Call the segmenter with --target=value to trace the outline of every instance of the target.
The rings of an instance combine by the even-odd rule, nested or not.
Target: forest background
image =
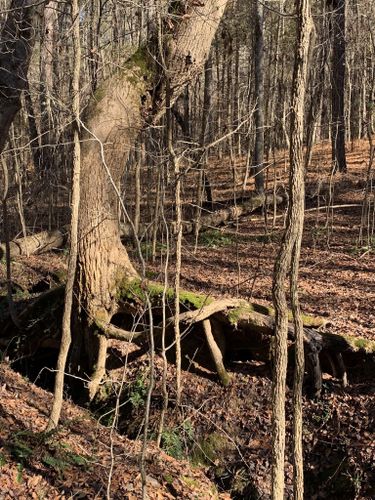
[[[352,397],[350,408],[362,408],[364,433],[368,433],[371,398],[363,398],[362,389],[370,391],[374,344],[373,283],[371,277],[375,219],[373,186],[374,4],[370,1],[259,1],[151,2],[35,2],[15,0],[1,3],[2,29],[0,61],[3,205],[2,251],[4,284],[2,349],[14,368],[29,376],[47,366],[54,370],[60,349],[49,433],[56,427],[60,415],[65,374],[84,381],[84,388],[65,382],[65,391],[75,400],[112,403],[114,417],[108,425],[132,437],[131,423],[137,422],[145,438],[141,453],[142,491],[146,495],[146,444],[153,432],[157,445],[167,447],[168,434],[185,435],[184,456],[192,455],[198,441],[206,440],[209,428],[197,422],[194,439],[186,438],[186,414],[181,420],[170,408],[201,400],[185,389],[194,371],[210,382],[209,371],[217,372],[231,405],[243,373],[262,384],[270,378],[270,356],[273,361],[273,398],[265,387],[264,406],[273,409],[272,440],[256,473],[250,471],[243,453],[255,452],[245,432],[228,455],[239,453],[241,466],[229,460],[229,480],[211,465],[211,475],[223,490],[239,495],[269,493],[281,499],[285,475],[289,489],[291,476],[284,474],[286,363],[289,350],[291,376],[296,382],[301,351],[303,360],[293,392],[294,447],[303,439],[298,422],[303,378],[310,397]],[[338,476],[355,497],[369,493],[372,450],[365,435],[358,468],[352,464],[351,445],[334,445],[333,461],[316,474],[325,491],[340,489],[331,478]],[[120,407],[138,383],[142,385],[142,422]],[[305,315],[300,314],[296,283],[304,214],[306,225],[302,254],[301,302]],[[294,493],[301,485],[302,451],[294,448]],[[313,476],[315,451],[311,451],[304,469]],[[291,309],[288,313],[284,284],[289,273]],[[323,403],[305,402],[307,414]],[[334,425],[332,408],[322,426]],[[52,389],[53,381],[46,375],[43,386]],[[238,472],[244,470],[244,482],[235,483]],[[106,492],[110,497],[112,475],[108,475]],[[269,463],[273,464],[272,480],[266,479]],[[69,239],[70,250],[59,252]],[[252,419],[249,407],[242,413]]]

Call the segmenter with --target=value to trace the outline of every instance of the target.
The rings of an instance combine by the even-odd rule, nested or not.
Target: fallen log
[[[64,226],[63,228],[50,231],[44,231],[30,236],[19,238],[10,242],[10,257],[14,258],[38,254],[44,253],[64,246],[68,238],[69,232],[69,226]],[[5,243],[0,243],[0,258],[4,258],[6,254],[6,250]]]
[[[218,210],[202,216],[198,222],[194,220],[188,221],[183,221],[182,228],[184,234],[190,234],[194,232],[197,224],[202,229],[216,227],[231,220],[235,220],[239,217],[250,213],[264,205],[269,205],[274,202],[274,195],[255,195],[247,199],[245,203]],[[55,229],[51,231],[43,231],[30,236],[12,240],[10,243],[10,257],[14,259],[18,257],[40,254],[63,247],[67,242],[69,235],[69,224],[60,229]],[[128,223],[120,223],[120,234],[122,238],[128,239],[134,236],[134,230],[132,224]],[[145,234],[151,225],[141,224],[140,229],[140,234]],[[5,243],[0,243],[0,259],[5,256]],[[170,223],[170,232],[176,235],[176,230],[175,223]],[[276,202],[280,203],[284,200],[277,195]]]
[[[264,195],[255,194],[241,204],[235,205],[202,215],[199,220],[183,221],[182,224],[182,228],[183,234],[192,234],[198,225],[199,230],[207,228],[217,227],[229,221],[234,221],[240,217],[251,213],[263,206],[271,206],[275,201],[278,205],[283,202],[283,198],[276,195],[276,199],[273,194],[262,194]],[[176,232],[175,223],[172,223],[171,227],[173,232]]]

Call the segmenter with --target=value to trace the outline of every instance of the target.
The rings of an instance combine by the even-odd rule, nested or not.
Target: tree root
[[[228,373],[225,368],[223,360],[223,356],[222,352],[217,343],[212,332],[210,320],[206,319],[203,322],[203,327],[207,343],[217,372],[220,380],[223,386],[228,386],[230,383],[230,377]]]
[[[100,336],[98,340],[99,344],[98,353],[95,370],[91,376],[91,380],[88,384],[88,390],[89,400],[92,401],[96,395],[98,391],[100,384],[104,378],[106,373],[106,363],[108,340],[104,336]]]
[[[125,330],[114,325],[110,323],[104,325],[99,322],[95,322],[99,329],[99,335],[103,335],[108,339],[112,339],[131,342],[134,342],[138,340],[146,338],[148,332],[144,331],[143,332],[129,331]]]
[[[212,362],[222,384],[226,386],[229,382],[229,376],[225,367],[225,361],[243,352],[241,359],[256,359],[269,362],[274,326],[273,310],[244,300],[227,298],[219,300],[214,300],[203,295],[181,290],[181,304],[180,323],[184,326],[182,344],[182,348],[191,359],[199,346],[202,358],[194,360],[200,365],[212,369]],[[322,374],[324,370],[341,380],[344,387],[348,384],[348,376],[346,368],[346,357],[369,358],[373,359],[375,352],[375,342],[359,338],[304,327],[306,369],[314,397],[319,397],[322,389]],[[24,340],[19,345],[31,355],[45,345],[52,346],[51,341],[58,342],[59,316],[62,310],[63,286],[39,296],[19,314],[22,324],[21,334]],[[138,280],[134,280],[120,290],[117,313],[127,318],[126,323],[130,327],[136,310],[141,314],[144,295],[147,286],[150,300],[154,307],[154,336],[157,348],[161,346],[161,313],[160,300],[163,287],[156,283],[145,282],[141,285]],[[97,338],[92,340],[98,343],[96,365],[89,389],[91,396],[95,393],[105,373],[105,355],[107,343],[112,339],[140,344],[144,348],[151,337],[147,327],[147,318],[144,318],[146,325],[143,331],[135,331],[99,321],[92,321]],[[169,349],[174,345],[173,330],[173,293],[167,289],[167,310],[171,314],[167,321],[165,330]],[[0,344],[4,346],[14,335],[14,327],[7,326],[0,336]],[[288,330],[291,348],[293,348],[294,330],[291,323]]]

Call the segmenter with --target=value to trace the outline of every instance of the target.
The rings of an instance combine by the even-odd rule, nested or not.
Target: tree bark
[[[9,14],[2,30],[1,37],[0,54],[0,152],[3,151],[5,145],[8,138],[9,129],[13,121],[21,106],[21,92],[27,87],[27,73],[30,61],[32,51],[35,40],[35,26],[36,14],[44,7],[41,3],[34,0],[12,0],[9,9]]]
[[[255,188],[258,193],[264,193],[264,128],[264,48],[263,25],[263,13],[264,7],[260,0],[256,0],[255,25],[255,45],[254,49],[255,69],[255,96],[256,100],[255,121],[256,132],[253,163],[253,170],[255,177]]]
[[[118,186],[128,154],[144,124],[145,118],[150,122],[159,119],[165,111],[165,78],[158,74],[149,51],[151,45],[138,50],[124,65],[121,71],[114,75],[99,88],[93,101],[88,108],[84,122],[85,134],[82,151],[81,198],[78,235],[78,269],[75,286],[77,300],[76,307],[79,324],[73,339],[72,362],[78,371],[92,374],[94,382],[89,387],[90,397],[94,395],[102,374],[106,353],[106,342],[103,337],[94,335],[96,320],[107,324],[116,310],[116,284],[121,280],[137,276],[137,272],[131,263],[125,248],[121,245],[117,208],[119,199]],[[206,0],[197,6],[195,2],[179,2],[177,8],[183,11],[177,12],[163,33],[161,42],[164,52],[165,63],[171,90],[171,104],[187,83],[200,72],[209,51],[213,37],[226,5],[227,0]],[[88,360],[84,367],[80,360]]]
[[[38,174],[43,177],[50,173],[53,162],[55,138],[52,107],[53,107],[53,98],[54,76],[53,68],[55,43],[55,32],[57,25],[58,2],[55,0],[51,0],[46,3],[44,11],[40,50],[40,127],[40,135],[41,147],[39,153],[39,161],[36,165]]]
[[[285,288],[285,281],[289,271],[291,275],[290,292],[291,290],[296,342],[296,360],[295,389],[293,394],[298,395],[293,402],[297,405],[294,430],[296,436],[294,452],[298,454],[294,462],[295,467],[294,498],[303,499],[303,476],[301,438],[301,395],[303,375],[303,358],[301,361],[301,350],[303,354],[303,330],[299,307],[296,281],[298,276],[298,265],[303,228],[304,206],[304,169],[303,154],[304,104],[307,74],[309,48],[312,23],[309,0],[296,0],[295,5],[298,18],[297,25],[297,39],[293,80],[291,112],[290,147],[290,163],[289,184],[290,200],[288,208],[286,229],[281,247],[275,263],[273,286],[273,297],[276,314],[275,323],[275,336],[272,407],[273,411],[272,448],[273,459],[272,470],[272,500],[284,499],[285,434],[285,399],[288,345],[288,312]]]
[[[299,300],[298,287],[299,264],[304,222],[305,199],[304,140],[305,95],[306,93],[310,47],[313,29],[310,0],[296,0],[295,4],[298,18],[298,30],[292,92],[290,146],[290,162],[291,176],[294,176],[291,203],[295,206],[295,231],[295,240],[293,244],[290,280],[291,307],[293,315],[295,336],[295,365],[293,391],[293,463],[294,467],[293,484],[293,496],[295,500],[304,500],[303,451],[303,435],[302,394],[304,374],[304,331]]]
[[[331,36],[333,46],[331,72],[332,123],[331,128],[332,154],[333,168],[342,172],[347,172],[345,145],[345,84],[346,60],[346,43],[345,39],[346,23],[346,0],[328,0],[329,7],[331,8]]]
[[[73,302],[73,289],[76,271],[78,242],[77,237],[80,194],[80,154],[81,148],[79,134],[80,125],[79,121],[80,107],[80,81],[81,51],[78,0],[71,0],[71,7],[73,43],[74,57],[73,55],[72,102],[72,113],[74,121],[73,146],[72,205],[71,225],[70,234],[70,248],[67,279],[65,290],[64,313],[63,313],[61,342],[57,364],[54,391],[53,403],[49,420],[46,431],[50,431],[58,426],[59,421],[62,408],[66,364],[71,343],[71,321]]]

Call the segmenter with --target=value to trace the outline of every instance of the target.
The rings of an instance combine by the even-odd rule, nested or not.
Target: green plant
[[[153,250],[153,246],[151,242],[146,242],[142,241],[140,245],[142,254],[145,259],[147,260],[152,256]],[[155,248],[156,253],[162,255],[166,253],[167,249],[167,245],[157,242]]]
[[[2,453],[0,453],[0,467],[4,466],[7,462],[5,455]]]
[[[190,477],[188,476],[181,476],[181,480],[189,487],[192,488],[196,488],[200,486],[200,484],[198,480]]]
[[[199,237],[199,242],[200,244],[209,248],[217,248],[233,244],[234,240],[232,236],[224,233],[219,230],[209,230],[201,233]]]
[[[36,440],[36,436],[29,431],[22,431],[14,434],[8,443],[8,447],[10,452],[13,457],[21,463],[23,463],[29,460],[33,453],[33,451],[38,444]]]
[[[161,446],[164,451],[169,455],[177,459],[182,459],[185,457],[183,440],[180,434],[177,429],[167,429],[162,432],[161,438]]]
[[[168,484],[172,484],[174,480],[173,476],[169,474],[164,474],[163,479],[164,477],[164,479]]]
[[[55,471],[61,478],[65,470],[73,466],[85,467],[89,463],[87,458],[77,454],[67,449],[62,446],[57,447],[57,448],[50,450],[50,453],[46,453],[42,458],[42,463],[47,466],[55,470]]]
[[[23,481],[22,473],[24,468],[24,467],[22,463],[18,463],[17,466],[17,483],[22,483]]]
[[[144,375],[140,375],[130,387],[129,396],[129,401],[135,410],[136,409],[144,404],[146,398],[147,392],[147,386]]]
[[[87,466],[90,458],[79,455],[72,451],[68,445],[57,440],[55,435],[56,431],[45,433],[34,433],[30,431],[21,431],[14,434],[8,442],[7,447],[10,453],[18,461],[18,475],[22,480],[22,471],[25,466],[35,460],[39,460],[45,465],[53,469],[61,477],[64,471],[68,468],[76,466]]]
[[[328,422],[331,417],[332,414],[331,405],[329,402],[323,401],[317,405],[317,411],[316,413],[312,415],[312,419],[319,425],[323,426],[324,424]]]
[[[25,290],[17,287],[17,288],[13,296],[15,300],[21,300],[28,299],[30,296],[30,294],[28,290]]]
[[[367,242],[369,244],[365,245],[358,245],[348,248],[347,253],[348,253],[357,257],[361,256],[365,254],[373,253],[375,249],[375,236],[371,236]]]
[[[195,433],[193,425],[191,420],[184,421],[180,426],[175,428],[165,429],[161,436],[161,444],[162,448],[168,455],[172,456],[177,459],[181,459],[186,458],[188,448],[193,444],[195,439],[194,435]]]
[[[182,426],[185,436],[185,441],[187,441],[190,443],[194,442],[195,438],[195,430],[192,422],[190,421],[192,420],[187,420],[183,422]]]
[[[348,471],[343,473],[343,476],[345,476],[349,479],[354,490],[355,496],[355,498],[359,498],[359,496],[361,492],[363,480],[363,471],[361,471],[359,467],[354,466],[354,470],[353,471],[349,470]]]

